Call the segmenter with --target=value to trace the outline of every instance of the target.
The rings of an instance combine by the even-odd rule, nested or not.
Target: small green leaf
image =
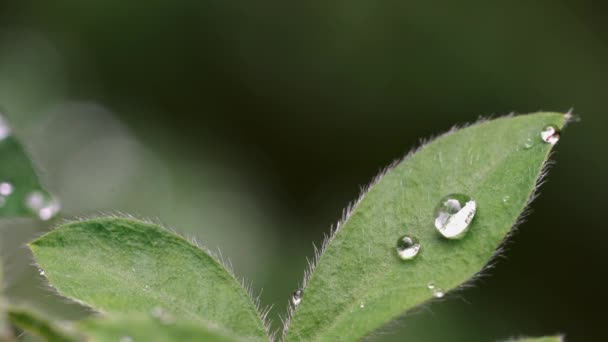
[[[536,337],[528,337],[516,339],[511,339],[504,342],[565,342],[564,337],[560,335],[561,336],[556,336]]]
[[[164,324],[154,319],[138,316],[126,316],[106,319],[98,319],[88,320],[78,323],[78,330],[84,334],[89,342],[124,341],[164,341],[197,342],[201,341],[218,342],[229,342],[242,341],[223,332],[217,329],[210,328],[199,324],[193,324],[181,321],[176,321],[169,324]]]
[[[26,153],[24,148],[14,135],[10,126],[6,118],[0,112],[0,166],[0,218],[25,217],[37,217],[47,220],[53,217],[59,210],[59,202],[50,195],[43,187],[36,172],[36,170],[31,160]]]
[[[81,340],[74,332],[68,331],[69,329],[60,326],[53,322],[30,310],[19,308],[11,308],[8,312],[9,320],[16,326],[36,336],[41,338],[45,341],[52,342],[75,342]]]
[[[540,113],[486,121],[443,135],[408,157],[377,179],[368,191],[364,194],[327,242],[313,269],[304,280],[304,293],[300,304],[286,322],[286,340],[322,341],[353,340],[362,338],[410,309],[459,286],[468,281],[484,268],[521,215],[534,192],[552,147],[541,139],[541,132],[548,124],[562,128],[568,116],[556,113]],[[465,236],[457,240],[446,239],[434,228],[435,209],[443,197],[455,193],[468,195],[476,201],[477,212]],[[418,238],[421,247],[416,257],[411,260],[401,260],[396,253],[397,239],[405,234]]]
[[[217,326],[233,335],[257,340],[268,339],[264,325],[251,298],[234,276],[216,259],[181,237],[153,224],[130,219],[113,217],[87,220],[64,225],[29,244],[34,256],[52,285],[62,294],[107,314],[129,314],[146,313],[156,309],[163,309],[177,319]]]

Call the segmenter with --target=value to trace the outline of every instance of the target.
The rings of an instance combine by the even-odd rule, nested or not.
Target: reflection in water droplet
[[[25,202],[26,206],[35,213],[36,213],[39,218],[44,221],[49,220],[58,214],[61,209],[61,205],[58,199],[54,197],[50,196],[38,191],[36,191],[27,195]]]
[[[541,137],[543,141],[552,145],[554,145],[559,141],[560,137],[560,131],[558,127],[554,125],[547,125],[541,132]]]
[[[7,120],[4,115],[0,113],[0,141],[1,141],[7,138],[11,135],[12,131],[12,130]]]
[[[446,238],[451,239],[458,239],[463,237],[467,231],[476,213],[476,202],[469,196],[462,194],[451,194],[441,199],[435,210],[435,226],[440,233]]]
[[[291,301],[294,306],[298,306],[301,302],[304,292],[302,289],[297,289],[292,295]]]
[[[436,298],[440,298],[444,297],[445,293],[442,289],[438,288],[435,288],[433,292],[433,296]]]
[[[1,183],[0,184],[0,195],[4,196],[8,196],[12,194],[14,189],[12,184],[8,182],[3,182]]]
[[[409,260],[414,258],[419,252],[421,246],[417,238],[407,235],[403,235],[405,236],[400,237],[398,241],[397,240],[397,245],[396,249],[399,257],[403,260]]]
[[[427,288],[432,290],[433,288],[434,290],[435,286],[434,282],[430,282],[427,284]]]

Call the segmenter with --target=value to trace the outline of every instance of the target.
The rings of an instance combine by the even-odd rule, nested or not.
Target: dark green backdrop
[[[0,3],[0,104],[28,141],[50,187],[63,196],[67,215],[90,215],[102,210],[117,209],[159,219],[213,247],[220,245],[239,273],[263,290],[262,303],[274,304],[273,317],[284,313],[289,295],[298,285],[307,259],[313,255],[312,242],[320,243],[345,206],[379,169],[417,145],[420,140],[479,117],[545,110],[566,111],[572,108],[583,120],[566,130],[554,156],[557,161],[528,220],[520,228],[497,267],[473,287],[424,308],[377,334],[377,340],[440,341],[491,341],[516,336],[564,332],[572,342],[602,340],[604,322],[607,230],[603,219],[608,161],[606,155],[608,55],[607,4],[588,1],[413,1],[373,0],[327,1],[243,0],[171,1],[81,0],[20,1]],[[51,297],[28,267],[24,250],[14,247],[49,228],[29,222],[13,222],[0,229],[9,278],[8,293],[17,301],[35,302],[58,317],[77,318],[80,310]],[[94,138],[103,143],[84,149]],[[82,185],[66,188],[76,178]]]

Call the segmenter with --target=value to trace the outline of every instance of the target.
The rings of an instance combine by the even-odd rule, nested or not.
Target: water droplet
[[[27,195],[25,202],[26,206],[31,210],[37,214],[40,219],[45,221],[50,219],[57,215],[61,208],[61,204],[57,198],[50,196],[38,191],[36,191]]]
[[[12,194],[14,189],[12,184],[8,182],[3,182],[1,183],[0,184],[0,195],[3,196],[8,196]]]
[[[166,324],[171,324],[175,321],[174,320],[173,316],[168,313],[161,307],[156,306],[150,310],[150,314],[153,318],[157,319],[162,323],[168,325]]]
[[[427,284],[427,288],[432,290],[433,288],[434,290],[435,286],[434,282],[430,282]]]
[[[122,336],[119,340],[119,342],[133,342],[133,338],[132,338],[129,336]]]
[[[532,139],[531,138],[527,138],[524,144],[524,148],[527,149],[528,149],[532,148],[534,144]]]
[[[445,296],[445,292],[440,288],[435,288],[433,291],[433,297],[437,298],[441,298]]]
[[[476,202],[469,196],[462,194],[451,194],[442,198],[435,210],[435,226],[440,233],[446,238],[451,239],[458,239],[463,237],[468,229],[476,213]]]
[[[419,253],[421,246],[417,238],[407,235],[403,235],[405,236],[400,237],[398,241],[397,240],[397,245],[396,249],[399,256],[402,260],[409,260],[414,258]]]
[[[12,131],[7,119],[0,112],[0,141],[1,141],[7,138],[11,135]]]
[[[361,301],[360,306],[361,309],[365,308],[365,304],[362,302]]]
[[[543,141],[552,145],[554,145],[559,141],[560,137],[560,130],[557,126],[553,125],[547,125],[541,132],[541,137]]]
[[[298,306],[301,302],[304,292],[302,289],[299,289],[293,293],[292,296],[291,300],[293,305],[296,306]]]
[[[504,196],[502,200],[503,204],[508,204],[510,200],[510,196],[506,195],[507,196]]]

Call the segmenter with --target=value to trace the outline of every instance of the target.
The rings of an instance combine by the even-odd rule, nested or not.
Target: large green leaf
[[[153,224],[132,219],[111,217],[74,222],[64,225],[30,243],[30,247],[38,263],[52,285],[62,294],[108,314],[127,314],[146,313],[152,310],[163,310],[178,319],[217,326],[233,335],[256,340],[267,340],[268,336],[256,307],[248,293],[229,271],[215,258],[181,237]]]
[[[486,121],[443,135],[406,158],[378,178],[347,215],[327,242],[314,267],[305,278],[303,298],[286,323],[286,339],[312,341],[356,340],[377,329],[406,311],[467,282],[483,269],[519,218],[533,195],[552,147],[541,139],[541,131],[548,125],[563,127],[568,115],[554,113],[539,113]],[[434,227],[434,210],[444,196],[455,193],[466,194],[476,200],[477,212],[465,236],[457,240],[443,238]],[[414,260],[401,260],[396,253],[397,238],[405,234],[416,237],[422,246]]]
[[[217,329],[206,327],[200,324],[193,324],[181,321],[169,322],[162,322],[152,318],[137,316],[135,317],[129,316],[116,318],[88,320],[78,323],[78,329],[83,335],[87,337],[86,341],[95,342],[138,341],[161,342],[169,341],[192,342],[206,341],[213,342],[233,342],[241,340]]]
[[[5,116],[0,113],[0,218],[21,217],[32,216],[47,220],[55,216],[60,208],[58,200],[54,198],[43,188],[35,169],[22,144],[17,139]]]

